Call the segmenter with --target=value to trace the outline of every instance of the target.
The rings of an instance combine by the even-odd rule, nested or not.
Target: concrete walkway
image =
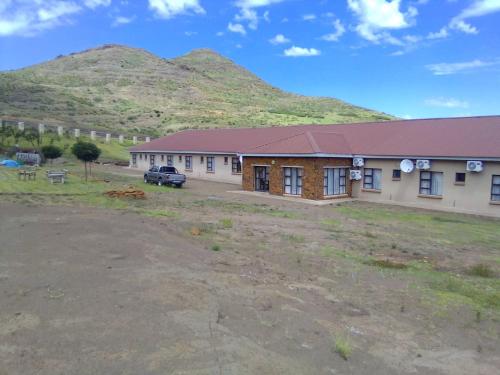
[[[241,190],[235,190],[226,192],[230,193],[238,194],[262,198],[266,198],[285,201],[301,203],[318,206],[332,205],[341,203],[354,201],[356,199],[350,198],[345,198],[322,200],[316,200],[306,199],[298,197],[282,196],[276,195],[272,195],[266,192],[245,191]]]

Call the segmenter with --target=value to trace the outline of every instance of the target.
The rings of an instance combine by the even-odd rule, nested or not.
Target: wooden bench
[[[23,180],[29,179],[27,180],[36,180],[36,169],[32,168],[28,168],[30,169],[22,169],[18,171],[18,178],[20,181],[22,177]]]
[[[57,171],[53,171],[49,170],[46,172],[47,176],[47,177],[52,184],[55,183],[60,183],[64,184],[65,182],[67,171],[68,170]]]

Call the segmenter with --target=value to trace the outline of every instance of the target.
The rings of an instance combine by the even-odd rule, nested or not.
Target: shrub
[[[80,160],[84,162],[85,166],[85,179],[87,182],[87,163],[92,162],[98,159],[101,151],[95,144],[88,142],[78,141],[77,143],[73,144],[72,149],[72,153]]]
[[[469,275],[487,278],[490,278],[495,276],[494,272],[490,267],[489,265],[480,263],[473,266],[469,268],[467,272]]]
[[[233,223],[231,219],[229,218],[225,218],[220,220],[220,224],[223,229],[231,229],[233,227]]]
[[[42,153],[45,158],[46,159],[50,160],[51,164],[52,164],[53,159],[56,159],[62,156],[63,152],[62,149],[54,145],[46,145],[41,148]]]
[[[216,244],[212,246],[211,249],[212,251],[216,251],[216,252],[221,250],[220,246]]]
[[[350,344],[347,339],[346,339],[342,337],[338,337],[335,341],[335,350],[344,360],[348,360],[352,352],[352,349]]]

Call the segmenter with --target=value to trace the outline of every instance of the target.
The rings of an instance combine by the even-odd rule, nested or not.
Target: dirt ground
[[[357,258],[384,252],[393,259],[404,261],[418,260],[435,264],[440,269],[455,273],[474,259],[499,257],[499,249],[487,241],[473,246],[459,236],[460,223],[438,221],[417,230],[440,230],[440,225],[457,225],[457,235],[452,239],[435,234],[425,238],[412,236],[414,228],[402,233],[389,218],[373,223],[358,216],[379,208],[362,204],[344,208],[311,206],[226,193],[235,186],[190,180],[185,189],[170,189],[149,193],[143,205],[153,213],[149,217],[125,210],[94,208],[76,204],[52,205],[1,201],[0,206],[0,375],[35,374],[381,374],[499,374],[500,365],[500,327],[498,317],[485,309],[481,314],[464,304],[440,307],[417,275],[360,264]],[[347,360],[342,358],[336,345],[343,339],[353,351]],[[390,207],[390,215],[410,215],[410,210]],[[158,215],[163,208],[168,215]]]

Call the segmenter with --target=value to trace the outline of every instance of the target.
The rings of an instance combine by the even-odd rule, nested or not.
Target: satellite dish
[[[411,173],[414,169],[414,165],[412,160],[408,159],[405,159],[401,161],[400,165],[400,169],[405,173]]]

